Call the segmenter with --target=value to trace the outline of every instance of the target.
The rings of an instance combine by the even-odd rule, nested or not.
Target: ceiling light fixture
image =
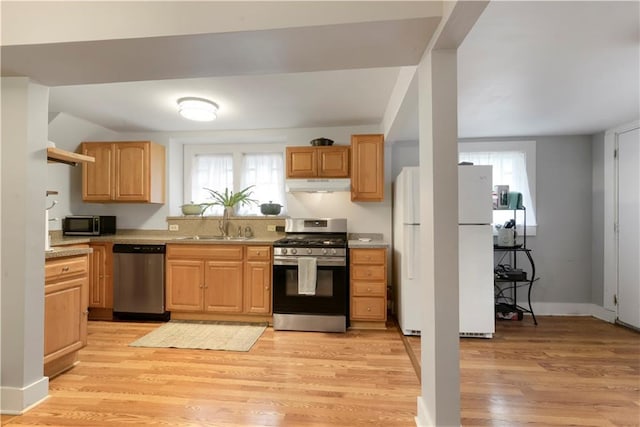
[[[218,105],[204,98],[190,97],[184,97],[177,100],[180,115],[190,120],[199,121],[213,121],[217,116]]]

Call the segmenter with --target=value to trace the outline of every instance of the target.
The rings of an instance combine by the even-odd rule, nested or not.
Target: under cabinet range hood
[[[286,192],[349,192],[351,188],[350,178],[328,179],[315,178],[311,179],[286,179]]]

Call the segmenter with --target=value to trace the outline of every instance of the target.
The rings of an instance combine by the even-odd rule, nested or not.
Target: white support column
[[[415,422],[420,426],[460,426],[459,361],[458,233],[457,112],[457,54],[455,49],[447,50],[433,50],[425,56],[418,68],[421,189],[421,237],[423,253],[422,276],[425,280],[424,315],[421,339],[422,395],[418,399],[418,416]]]
[[[1,152],[1,230],[0,234],[1,260],[1,344],[0,411],[4,414],[18,414],[48,396],[48,378],[43,376],[44,318],[44,224],[47,172],[46,148],[47,144],[48,98],[48,88],[30,83],[27,77],[2,77],[1,82],[2,139]]]

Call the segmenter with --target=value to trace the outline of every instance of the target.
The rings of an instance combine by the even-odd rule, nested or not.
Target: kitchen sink
[[[243,241],[250,240],[250,237],[243,237],[221,236],[202,236],[194,235],[196,236],[191,236],[179,237],[174,240],[204,241]]]

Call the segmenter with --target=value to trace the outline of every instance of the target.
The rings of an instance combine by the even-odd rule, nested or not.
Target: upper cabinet
[[[149,203],[165,203],[165,150],[164,146],[148,141],[132,141],[130,142],[83,142],[81,147],[82,153],[95,158],[95,163],[83,163],[83,202],[126,202]]]
[[[381,134],[352,135],[351,140],[351,201],[383,201],[384,197],[384,136]]]
[[[311,147],[286,147],[286,178],[349,178],[349,146],[313,146]]]

